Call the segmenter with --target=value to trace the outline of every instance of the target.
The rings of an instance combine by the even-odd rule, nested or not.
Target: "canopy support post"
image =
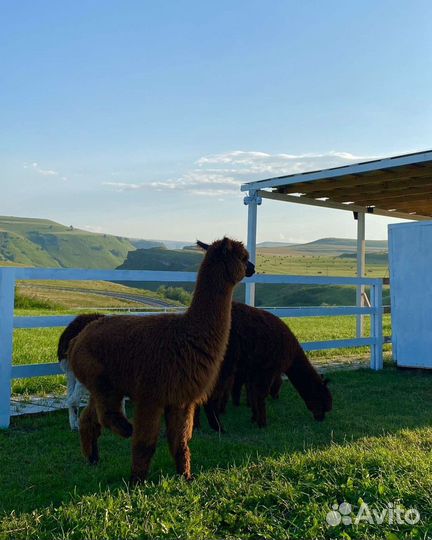
[[[257,206],[262,204],[262,198],[258,196],[256,190],[250,190],[248,196],[244,197],[244,204],[248,206],[248,217],[247,240],[247,247],[249,254],[250,261],[254,264],[256,263],[256,243],[257,221]],[[253,307],[255,304],[255,283],[246,283],[245,296],[245,303]]]
[[[357,277],[365,277],[365,255],[366,251],[365,246],[365,212],[354,212],[354,217],[357,221]],[[364,301],[365,291],[364,285],[358,285],[356,292],[356,303],[357,307],[364,307],[365,303]],[[364,315],[358,314],[356,322],[356,336],[359,338],[364,336]]]

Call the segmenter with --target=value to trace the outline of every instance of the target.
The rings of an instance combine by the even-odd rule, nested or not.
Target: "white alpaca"
[[[67,395],[66,404],[68,407],[70,429],[75,431],[79,430],[79,409],[82,399],[88,395],[88,391],[76,378],[69,366],[69,362],[66,358],[60,359],[60,365],[66,375],[67,383]]]

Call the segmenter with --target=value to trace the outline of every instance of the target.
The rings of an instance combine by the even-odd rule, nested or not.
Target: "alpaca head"
[[[255,271],[255,265],[249,261],[249,254],[242,242],[236,241],[226,237],[216,241],[209,245],[197,240],[197,245],[206,251],[205,262],[212,264],[219,264],[224,272],[224,278],[228,281],[234,284],[238,283],[245,277],[249,277],[253,275]]]
[[[304,400],[308,408],[313,414],[315,420],[319,421],[323,421],[326,413],[331,411],[332,407],[332,395],[328,387],[328,380],[321,376],[319,382],[313,390],[313,392]]]

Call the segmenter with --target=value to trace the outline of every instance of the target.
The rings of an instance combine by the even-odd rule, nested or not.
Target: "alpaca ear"
[[[222,241],[221,246],[222,255],[225,256],[230,249],[231,251],[232,246],[230,238],[224,237]]]
[[[196,242],[197,246],[201,248],[206,251],[208,250],[209,246],[209,245],[205,243],[198,240]]]

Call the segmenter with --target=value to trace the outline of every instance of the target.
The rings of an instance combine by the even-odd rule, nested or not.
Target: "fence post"
[[[376,370],[381,370],[383,367],[383,317],[382,294],[382,283],[380,279],[371,287],[372,291],[372,303],[374,311],[371,320],[371,336],[374,341],[371,350],[371,369]]]
[[[13,341],[14,296],[15,288],[15,268],[2,268],[0,271],[0,429],[9,428],[10,418],[11,377],[12,369]]]

